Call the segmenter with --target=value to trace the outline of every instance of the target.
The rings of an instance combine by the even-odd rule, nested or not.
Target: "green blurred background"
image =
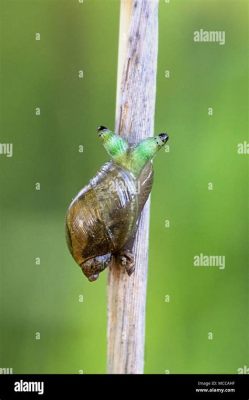
[[[76,0],[1,0],[1,143],[13,143],[13,158],[0,155],[1,193],[1,235],[0,256],[1,266],[0,367],[10,367],[17,373],[106,373],[106,271],[95,284],[89,284],[67,251],[64,234],[64,215],[71,199],[92,177],[107,157],[96,137],[96,125],[114,126],[119,17],[119,0],[84,0],[83,4]],[[155,160],[155,180],[152,195],[146,330],[145,373],[235,373],[245,365],[249,366],[248,335],[248,155],[237,153],[237,145],[248,139],[248,1],[160,1],[159,18],[159,49],[155,132],[166,131],[170,134],[170,151],[160,153]],[[193,32],[202,28],[206,30],[221,30],[226,32],[226,43],[194,43]],[[224,255],[226,260],[225,270],[216,267],[194,267],[193,257],[201,253],[208,255]],[[35,107],[40,107],[41,115],[35,116]],[[213,107],[213,116],[208,115],[208,107]],[[35,33],[41,33],[40,41],[35,40]],[[85,72],[82,80],[78,75],[80,70]],[[85,146],[83,153],[79,152],[79,145]],[[213,183],[213,190],[208,190],[208,183]],[[165,77],[166,70],[170,70],[170,78]],[[41,189],[36,191],[35,184],[40,183]],[[36,340],[36,332],[40,332],[40,340]],[[36,266],[37,256],[42,262]],[[208,335],[212,331],[213,341]]]

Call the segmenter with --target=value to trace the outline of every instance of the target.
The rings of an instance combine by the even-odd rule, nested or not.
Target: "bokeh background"
[[[71,198],[85,185],[108,157],[97,139],[95,129],[100,124],[113,128],[114,124],[119,18],[119,0],[26,0],[1,0],[1,143],[13,143],[13,158],[0,155],[0,221],[1,225],[0,258],[1,265],[0,288],[0,367],[11,368],[16,373],[106,373],[106,270],[95,284],[89,284],[67,251],[64,234],[64,216]],[[152,196],[146,331],[145,373],[235,373],[248,364],[248,154],[237,154],[238,143],[248,142],[248,1],[174,0],[160,2],[159,19],[159,49],[155,132],[166,131],[170,134],[169,152],[162,152],[154,159],[155,179]],[[202,28],[206,30],[220,30],[226,33],[225,46],[214,43],[194,43],[193,32]],[[194,267],[193,257],[201,253],[208,255],[224,255],[226,259],[225,270],[214,267]],[[213,107],[213,116],[208,115],[208,107]],[[35,115],[36,107],[40,107],[40,116]],[[40,33],[40,40],[35,40],[36,33]],[[170,79],[164,76],[169,69]],[[36,183],[40,183],[40,190],[36,190]],[[79,78],[80,69],[85,76]],[[78,152],[82,144],[84,151]]]

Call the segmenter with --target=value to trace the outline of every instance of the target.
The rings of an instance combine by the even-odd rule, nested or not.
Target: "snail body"
[[[111,264],[113,256],[119,260],[120,265],[124,267],[129,275],[134,271],[134,257],[132,253],[132,248],[141,212],[151,191],[153,180],[153,171],[151,161],[151,149],[149,149],[149,156],[144,154],[144,147],[148,149],[148,145],[138,149],[139,145],[130,147],[127,142],[119,136],[114,134],[104,127],[100,127],[98,131],[106,149],[113,159],[109,162],[105,163],[93,179],[78,193],[69,206],[66,217],[66,234],[68,247],[73,257],[88,279],[92,281],[97,279],[101,271]],[[157,150],[169,139],[165,133],[158,137],[146,139],[139,144],[152,140],[153,150]]]

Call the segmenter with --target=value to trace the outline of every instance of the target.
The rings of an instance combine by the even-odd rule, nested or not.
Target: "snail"
[[[161,132],[158,136],[146,138],[136,145],[130,145],[127,141],[104,126],[99,126],[97,133],[112,161],[107,162],[82,190],[78,193],[69,206],[66,216],[66,235],[68,247],[76,263],[81,267],[82,271],[89,281],[95,281],[103,270],[112,264],[113,256],[129,275],[133,274],[135,262],[132,249],[141,213],[151,191],[153,180],[153,170],[151,160],[156,153],[168,141],[168,135]]]

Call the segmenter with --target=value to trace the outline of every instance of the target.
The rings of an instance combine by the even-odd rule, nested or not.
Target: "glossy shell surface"
[[[137,179],[130,172],[111,161],[105,164],[87,186],[80,191],[69,206],[66,217],[66,231],[68,246],[72,255],[77,263],[80,265],[85,261],[91,258],[109,253],[114,254],[122,249],[134,232],[137,220],[142,207],[148,196],[152,182],[148,181],[148,175],[142,177],[142,181]],[[143,190],[143,194],[141,198],[141,190]]]

